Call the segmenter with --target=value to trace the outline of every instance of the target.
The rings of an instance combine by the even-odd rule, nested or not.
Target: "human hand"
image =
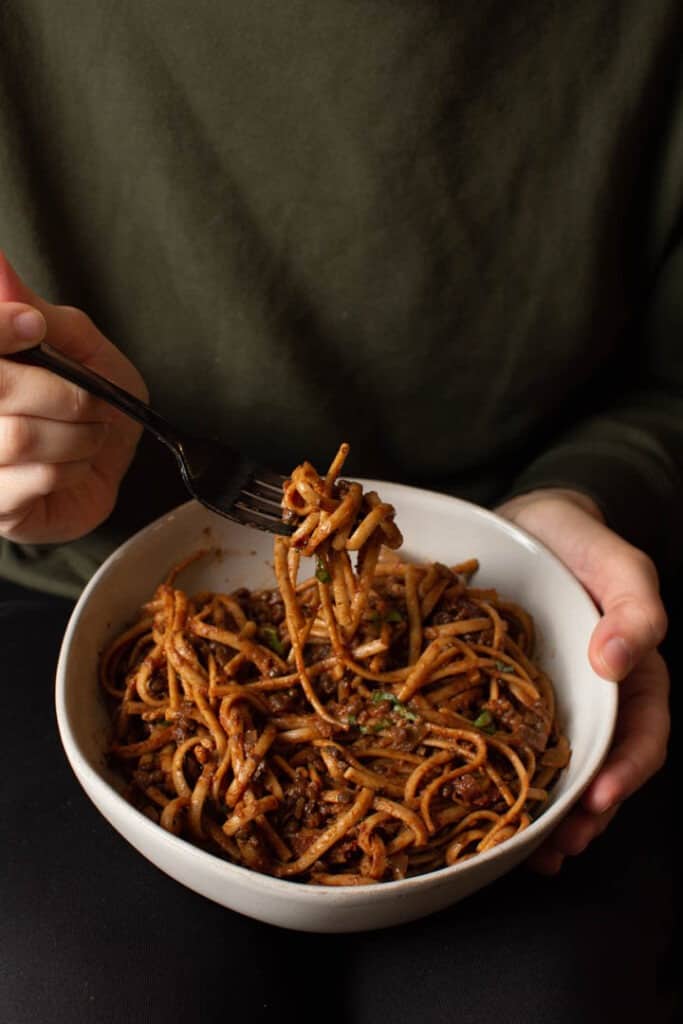
[[[0,359],[0,536],[21,543],[44,543],[65,542],[86,534],[107,518],[113,508],[121,480],[133,456],[142,429],[114,408],[46,370]],[[36,345],[47,335],[50,345],[142,398],[147,399],[146,385],[136,369],[79,308],[47,304],[21,281],[5,257],[0,253],[0,356]]]
[[[572,811],[530,858],[528,864],[543,874],[557,874],[566,856],[581,853],[607,826],[623,801],[641,787],[664,764],[670,727],[668,702],[669,676],[664,661],[656,649],[666,633],[667,619],[660,597],[656,570],[648,557],[607,528],[595,502],[583,494],[567,489],[537,490],[507,501],[496,511],[535,536],[562,560],[591,595],[603,616],[592,634],[588,653],[591,664],[599,676],[619,682],[619,706],[614,738],[604,765]]]

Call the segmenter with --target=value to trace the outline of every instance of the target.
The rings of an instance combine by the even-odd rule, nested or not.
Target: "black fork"
[[[117,408],[150,431],[173,452],[186,487],[194,498],[216,513],[241,524],[282,535],[290,535],[293,528],[282,522],[280,505],[284,477],[249,459],[234,449],[216,440],[188,435],[179,431],[142,400],[44,343],[9,356],[13,361],[44,368],[74,383]]]

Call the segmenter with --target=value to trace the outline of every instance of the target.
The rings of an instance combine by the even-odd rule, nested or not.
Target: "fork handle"
[[[47,344],[42,344],[3,357],[15,362],[47,369],[109,403],[148,429],[178,457],[178,447],[182,444],[182,440],[168,422],[147,404],[122,388],[81,364],[67,357]]]

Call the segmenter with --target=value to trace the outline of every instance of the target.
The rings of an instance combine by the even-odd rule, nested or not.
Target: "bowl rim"
[[[578,800],[596,775],[607,754],[615,728],[618,702],[618,684],[596,677],[612,689],[604,696],[605,704],[599,730],[592,744],[600,756],[593,756],[574,781],[570,792],[563,793],[524,829],[497,846],[457,863],[403,879],[391,880],[371,885],[324,886],[307,884],[291,879],[280,879],[233,863],[165,830],[131,805],[91,764],[81,749],[67,709],[67,670],[73,640],[91,596],[116,563],[127,557],[128,553],[179,515],[187,515],[194,511],[221,519],[194,500],[189,500],[169,510],[133,534],[114,550],[98,568],[86,585],[72,610],[62,641],[58,658],[55,683],[55,708],[59,735],[66,756],[80,784],[100,812],[124,838],[148,859],[148,855],[111,818],[121,819],[132,832],[148,836],[152,846],[164,846],[182,861],[197,861],[198,866],[213,875],[224,874],[227,881],[259,887],[265,896],[302,898],[313,902],[344,898],[345,904],[388,900],[402,894],[447,884],[461,873],[499,858],[503,851],[511,856],[537,844],[554,823],[558,823]],[[391,490],[426,498],[444,506],[459,507],[476,518],[489,520],[519,543],[554,563],[588,608],[596,625],[601,616],[590,596],[557,555],[527,531],[489,509],[457,496],[401,483],[357,477],[364,489]],[[113,801],[111,817],[101,809]]]

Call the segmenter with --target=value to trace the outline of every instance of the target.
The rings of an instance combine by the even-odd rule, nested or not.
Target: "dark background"
[[[522,867],[448,910],[411,924],[376,932],[323,936],[284,931],[241,917],[185,889],[143,859],[103,819],[82,792],[62,752],[54,716],[53,685],[56,657],[72,603],[0,582],[0,650],[2,654],[3,779],[0,788],[0,1019],[6,1024],[37,1024],[250,1021],[290,1018],[348,1024],[457,1021],[461,1024],[554,1024],[558,1022],[667,1022],[675,1019],[680,982],[674,970],[671,948],[680,875],[673,826],[680,814],[674,778],[678,757],[673,741],[668,765],[620,810],[606,834],[549,880]],[[675,643],[683,622],[683,607],[668,599],[672,625],[665,647],[675,688],[681,663]]]

